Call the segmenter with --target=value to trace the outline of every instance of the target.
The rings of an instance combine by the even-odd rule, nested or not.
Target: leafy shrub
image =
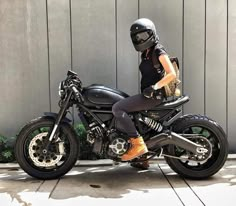
[[[79,138],[80,142],[80,150],[79,159],[82,160],[93,160],[100,159],[100,157],[94,153],[92,152],[92,148],[93,149],[91,145],[87,140],[87,134],[85,129],[83,125],[84,124],[78,123],[74,125],[74,128],[78,138]]]
[[[8,138],[2,135],[0,135],[0,162],[3,163],[11,162],[15,161],[14,150],[14,146],[16,138],[14,137],[12,137]]]
[[[91,144],[87,142],[87,134],[83,124],[79,123],[78,123],[74,125],[74,128],[78,138],[80,139],[80,153],[78,158],[81,160],[93,160],[102,158],[104,157],[101,157],[92,152],[92,148]],[[14,150],[14,146],[16,139],[16,137],[6,137],[0,134],[0,163],[6,163],[15,161]],[[41,128],[41,132],[46,132],[49,130],[46,128]]]

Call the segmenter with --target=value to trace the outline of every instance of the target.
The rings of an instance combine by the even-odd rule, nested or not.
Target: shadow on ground
[[[165,164],[153,165],[147,170],[138,170],[125,164],[118,166],[94,167],[75,167],[65,176],[57,180],[44,181],[32,178],[26,174],[21,170],[0,170],[0,197],[2,193],[9,194],[12,200],[16,199],[20,203],[26,204],[22,197],[23,193],[34,195],[44,194],[48,198],[58,200],[80,197],[105,198],[121,198],[131,194],[136,195],[148,194],[155,192],[157,199],[164,195],[168,198],[168,194],[174,193],[171,182],[175,182],[175,188],[184,188],[189,187],[189,182],[198,187],[203,187],[211,185],[223,184],[227,184],[227,186],[232,186],[236,184],[236,164],[227,165],[216,175],[206,180],[196,181],[183,179],[176,174]]]

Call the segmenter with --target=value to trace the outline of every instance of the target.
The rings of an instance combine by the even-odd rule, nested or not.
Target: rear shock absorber
[[[154,130],[160,132],[162,131],[163,127],[161,124],[155,121],[150,118],[146,117],[142,118],[142,121],[148,126]]]

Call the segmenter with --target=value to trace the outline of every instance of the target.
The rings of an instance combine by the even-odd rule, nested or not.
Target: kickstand
[[[158,157],[160,158],[162,156],[163,152],[163,148],[161,148],[161,151]]]

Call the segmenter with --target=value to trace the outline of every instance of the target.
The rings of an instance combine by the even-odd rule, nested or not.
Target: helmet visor
[[[133,43],[135,44],[139,44],[144,42],[152,35],[152,31],[148,30],[150,31],[146,31],[134,34],[131,34],[131,38]]]

